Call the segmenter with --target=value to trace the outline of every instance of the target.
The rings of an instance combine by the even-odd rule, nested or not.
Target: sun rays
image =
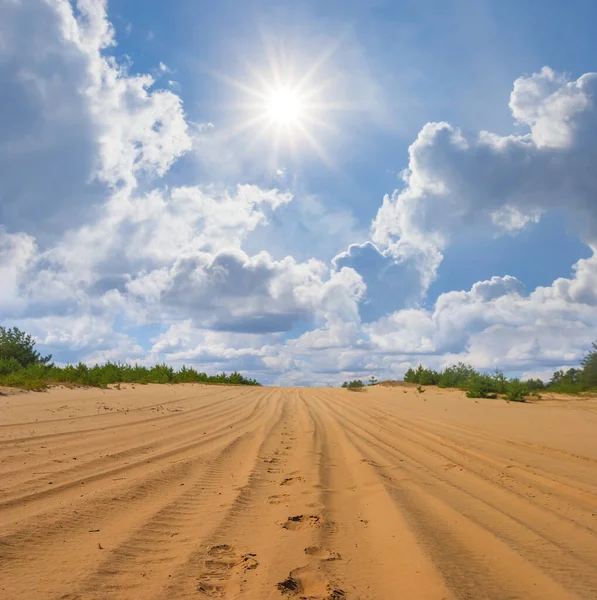
[[[325,71],[324,66],[339,44],[339,39],[302,70],[296,67],[296,61],[289,60],[286,53],[267,50],[267,66],[259,68],[245,60],[244,77],[233,78],[220,72],[212,74],[234,91],[235,96],[229,105],[232,123],[221,133],[227,138],[242,137],[247,150],[258,149],[264,153],[261,157],[274,172],[288,160],[297,163],[303,158],[314,155],[328,166],[335,168],[324,146],[324,137],[340,133],[335,121],[338,111],[346,110],[351,107],[335,98],[335,78]]]

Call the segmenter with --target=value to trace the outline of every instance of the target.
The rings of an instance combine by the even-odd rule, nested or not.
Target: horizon
[[[0,229],[0,326],[16,327],[33,335],[41,354],[52,354],[56,364],[117,362],[191,367],[211,374],[237,371],[268,386],[325,387],[356,379],[401,380],[408,369],[421,364],[436,371],[462,361],[483,372],[501,369],[507,376],[548,379],[555,370],[577,367],[597,337],[597,180],[593,172],[597,151],[597,46],[592,29],[597,9],[590,1],[528,3],[522,9],[513,2],[372,1],[280,3],[224,1],[202,6],[187,0],[169,6],[156,1],[51,0],[0,4],[0,79],[2,83]]]

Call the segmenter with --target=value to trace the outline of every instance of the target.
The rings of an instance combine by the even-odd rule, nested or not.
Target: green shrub
[[[534,379],[530,378],[532,379],[528,379],[524,382],[529,392],[536,392],[536,391],[545,389],[546,386],[544,382],[540,379]]]
[[[344,382],[341,387],[345,388],[351,391],[364,391],[364,383],[360,380],[355,380],[348,382]]]
[[[440,379],[441,374],[433,370],[424,368],[422,365],[418,365],[416,370],[409,368],[404,377],[404,382],[416,383],[422,385],[437,385]]]
[[[17,371],[21,369],[22,365],[16,359],[11,357],[12,358],[0,358],[0,376],[8,375]]]
[[[548,385],[548,389],[551,391],[574,394],[582,392],[585,389],[583,385],[583,372],[581,369],[571,368],[566,371],[561,370],[555,371]]]
[[[404,382],[412,383],[416,383],[415,378],[415,372],[412,367],[409,367],[404,376],[403,379]]]
[[[10,360],[0,360],[0,385],[19,387],[26,389],[44,389],[49,384],[67,384],[105,388],[110,384],[131,383],[145,384],[152,383],[162,384],[171,383],[215,383],[245,385],[261,385],[254,379],[248,378],[237,372],[233,372],[229,375],[222,373],[212,376],[184,367],[177,371],[165,364],[155,365],[149,368],[143,366],[109,362],[103,365],[95,365],[90,367],[82,363],[61,368],[54,365],[32,364],[25,368]]]
[[[516,379],[508,380],[498,368],[491,374],[477,372],[473,367],[460,362],[456,365],[449,366],[441,372],[437,372],[419,365],[416,369],[410,368],[406,371],[403,381],[420,385],[436,385],[443,388],[453,387],[465,390],[468,397],[473,398],[496,398],[498,394],[504,394],[512,401],[519,401],[526,396],[531,394],[539,397],[539,390],[575,394],[590,390],[597,390],[597,342],[593,342],[592,349],[582,358],[581,367],[555,371],[548,385],[539,379],[530,379],[523,381]]]
[[[464,387],[469,378],[476,373],[472,366],[460,362],[457,364],[446,368],[441,374],[437,386],[444,388],[457,388]]]
[[[470,398],[497,398],[497,394],[495,392],[495,383],[491,375],[476,373],[467,379],[465,386],[466,396]]]
[[[499,394],[503,394],[507,393],[508,385],[508,379],[504,375],[502,371],[497,368],[491,375],[492,381],[492,392]]]
[[[528,386],[523,382],[516,378],[509,381],[507,385],[506,394],[506,399],[510,401],[517,402],[525,402],[525,396],[529,394]]]

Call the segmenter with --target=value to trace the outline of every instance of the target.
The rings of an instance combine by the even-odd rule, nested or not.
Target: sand
[[[556,600],[597,598],[597,400],[547,401],[524,405],[495,400],[470,400],[458,391],[379,386],[360,393],[337,389],[288,389],[190,385],[137,386],[114,390],[67,390],[0,396],[0,597],[4,599],[174,599],[195,598],[371,600],[511,599]]]

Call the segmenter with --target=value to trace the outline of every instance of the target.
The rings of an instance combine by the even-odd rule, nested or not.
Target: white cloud
[[[538,223],[541,217],[541,212],[538,210],[530,214],[524,214],[514,207],[509,206],[505,206],[489,214],[494,225],[496,225],[498,229],[508,232],[516,232],[523,229],[531,223]]]
[[[242,369],[264,380],[293,383],[337,381],[347,375],[395,376],[419,361],[437,367],[462,359],[482,368],[500,367],[534,372],[577,362],[597,332],[597,257],[577,261],[572,277],[557,279],[552,285],[528,291],[514,276],[494,277],[467,290],[443,293],[430,309],[419,306],[452,239],[474,229],[516,234],[555,208],[576,213],[579,236],[597,250],[597,177],[594,167],[597,157],[596,74],[588,74],[572,82],[548,69],[516,80],[509,104],[521,133],[502,137],[485,131],[473,138],[447,123],[427,123],[411,146],[403,188],[385,197],[372,226],[370,242],[348,208],[330,208],[319,197],[251,185],[167,184],[161,178],[193,145],[208,164],[219,163],[228,170],[227,154],[206,142],[214,125],[188,123],[175,85],[160,90],[151,75],[134,75],[109,54],[116,40],[101,0],[78,0],[76,13],[66,0],[4,3],[0,11],[0,83],[4,92],[0,109],[14,117],[0,122],[0,310],[3,317],[33,333],[47,349],[73,353],[86,360],[128,359],[204,365],[206,369]],[[124,332],[131,325],[159,323],[164,329],[146,349]],[[268,170],[279,179],[290,178],[284,169]],[[160,61],[158,71],[162,76],[172,70]]]
[[[291,256],[276,262],[264,251],[251,257],[239,249],[226,249],[216,253],[198,252],[176,260],[171,267],[153,271],[130,281],[125,287],[133,297],[160,304],[163,318],[170,319],[188,315],[197,324],[217,330],[264,333],[290,330],[296,322],[324,318],[329,314],[349,321],[357,316],[357,303],[363,287],[359,276],[350,269],[343,269],[338,273],[332,272],[320,261],[313,260],[298,264]]]
[[[106,17],[105,2],[96,0],[78,0],[76,18],[69,1],[53,0],[47,2],[3,3],[0,25],[0,84],[5,91],[0,100],[0,110],[12,116],[0,124],[0,174],[3,184],[0,194],[0,218],[5,225],[16,228],[25,226],[39,235],[64,228],[64,223],[72,225],[89,216],[90,210],[106,200],[110,192],[105,185],[134,187],[138,176],[161,177],[174,161],[192,147],[180,98],[168,90],[151,90],[153,79],[147,75],[133,76],[105,52],[114,44],[114,31]]]
[[[561,364],[578,361],[592,340],[597,338],[597,315],[593,305],[575,299],[570,295],[569,288],[583,287],[582,278],[586,276],[595,277],[596,260],[592,259],[577,269],[577,277],[570,279],[560,279],[550,288],[539,288],[527,296],[522,284],[513,277],[494,277],[489,281],[476,283],[469,292],[451,292],[440,295],[432,310],[417,310],[399,311],[368,327],[372,344],[387,353],[437,356],[443,365],[463,359],[480,368],[489,368],[497,365],[510,369],[525,369],[542,364]]]
[[[0,288],[0,310],[4,315],[11,316],[17,315],[24,310],[23,300],[19,290],[23,280],[23,275],[35,260],[37,249],[34,238],[24,233],[10,234],[6,232],[4,228],[0,225],[0,280],[2,284]]]
[[[592,113],[594,109],[593,101],[596,74],[587,74],[572,82],[562,75],[557,74],[547,66],[539,72],[527,77],[521,77],[515,81],[510,101],[510,106],[513,115],[518,122],[530,127],[532,140],[537,148],[569,148],[578,141],[578,136],[583,133],[587,113]]]
[[[372,238],[382,249],[386,248],[397,256],[415,261],[421,271],[423,291],[434,278],[442,258],[441,253],[454,236],[466,236],[468,230],[497,226],[509,231],[517,230],[537,221],[544,212],[558,208],[571,211],[578,216],[578,232],[586,242],[597,242],[597,212],[594,199],[597,188],[597,176],[593,167],[597,156],[597,112],[596,108],[597,74],[587,74],[571,82],[545,67],[540,73],[518,79],[511,94],[510,107],[519,124],[530,129],[530,133],[504,137],[482,131],[477,138],[465,137],[461,131],[447,123],[427,123],[409,149],[409,169],[404,173],[405,188],[385,197],[372,226]]]

